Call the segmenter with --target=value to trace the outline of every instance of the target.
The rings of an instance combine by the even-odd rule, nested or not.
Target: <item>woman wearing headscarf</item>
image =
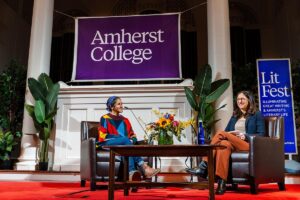
[[[132,145],[137,142],[136,135],[132,129],[131,123],[127,118],[120,114],[123,112],[123,104],[121,98],[116,96],[112,96],[108,98],[106,105],[108,113],[102,116],[100,120],[100,126],[98,130],[99,137],[98,138],[100,145]],[[141,157],[129,157],[129,175],[130,179],[135,180],[140,180],[141,175],[137,169],[139,166],[142,170],[142,172],[146,178],[150,178],[156,175],[161,170],[155,169],[146,164]]]
[[[216,194],[224,194],[226,190],[226,182],[228,174],[229,164],[229,160],[232,152],[237,151],[249,151],[248,135],[252,135],[254,134],[264,136],[265,132],[264,121],[260,111],[257,110],[254,97],[249,91],[242,91],[237,94],[237,97],[235,107],[233,114],[227,126],[224,131],[220,131],[216,133],[212,139],[210,144],[219,144],[227,147],[224,149],[218,149],[213,152],[213,155],[216,161],[216,168],[215,172],[218,179],[218,186],[216,190]],[[198,167],[191,169],[187,169],[187,172],[201,177],[206,178],[208,173],[207,166],[207,159],[205,156]]]

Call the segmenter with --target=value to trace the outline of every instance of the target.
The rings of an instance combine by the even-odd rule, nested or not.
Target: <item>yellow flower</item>
[[[186,136],[185,135],[183,131],[184,129],[191,125],[191,124],[193,120],[192,119],[184,121],[176,120],[175,117],[175,112],[170,112],[162,113],[158,110],[156,109],[152,109],[152,111],[156,116],[158,120],[154,121],[156,122],[151,122],[147,124],[145,124],[146,126],[146,134],[145,139],[146,137],[151,144],[151,141],[156,140],[156,141],[160,140],[162,131],[172,138],[173,141],[173,136],[176,137],[179,142],[181,142],[181,138]]]
[[[166,128],[169,124],[170,126],[171,120],[170,119],[162,118],[160,118],[157,123],[158,123],[158,126],[162,128]]]

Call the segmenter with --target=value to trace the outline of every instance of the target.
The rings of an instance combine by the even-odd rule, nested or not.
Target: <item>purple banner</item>
[[[181,79],[180,32],[180,14],[165,14],[163,15],[152,15],[109,17],[85,18],[80,18],[76,19],[76,31],[74,53],[74,59],[72,81],[89,81],[122,80],[142,80]]]

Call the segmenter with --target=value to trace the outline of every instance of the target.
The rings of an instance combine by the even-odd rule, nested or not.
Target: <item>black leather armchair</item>
[[[81,186],[84,187],[86,183],[86,181],[90,181],[90,190],[94,191],[96,188],[96,182],[103,182],[108,181],[109,167],[109,151],[104,149],[96,150],[96,143],[98,136],[98,130],[99,122],[85,121],[81,121],[81,145],[80,164],[80,168]],[[115,170],[116,177],[115,178],[120,180],[123,179],[123,170],[122,166],[121,157],[116,157]],[[152,163],[152,158],[144,158],[145,162],[147,162],[151,167]]]
[[[234,188],[237,189],[238,184],[249,184],[251,193],[253,194],[257,193],[258,185],[262,183],[266,183],[277,182],[280,190],[285,190],[284,167],[285,160],[284,153],[284,121],[282,117],[266,117],[265,120],[266,137],[256,136],[249,136],[249,142],[250,148],[249,152],[236,152],[232,153],[231,158],[231,166],[232,170],[228,173],[232,172],[228,180],[232,182]]]

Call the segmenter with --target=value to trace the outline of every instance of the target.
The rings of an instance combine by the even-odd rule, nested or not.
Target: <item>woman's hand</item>
[[[135,134],[134,134],[130,136],[130,139],[134,145],[135,144],[137,143],[137,138]]]
[[[235,130],[227,132],[230,133],[236,136],[237,136],[241,133],[239,132],[241,131]]]
[[[129,137],[131,138],[136,138],[137,137],[136,134],[134,134]]]
[[[245,133],[240,132],[237,136],[238,137],[243,140],[247,139],[246,138]]]

